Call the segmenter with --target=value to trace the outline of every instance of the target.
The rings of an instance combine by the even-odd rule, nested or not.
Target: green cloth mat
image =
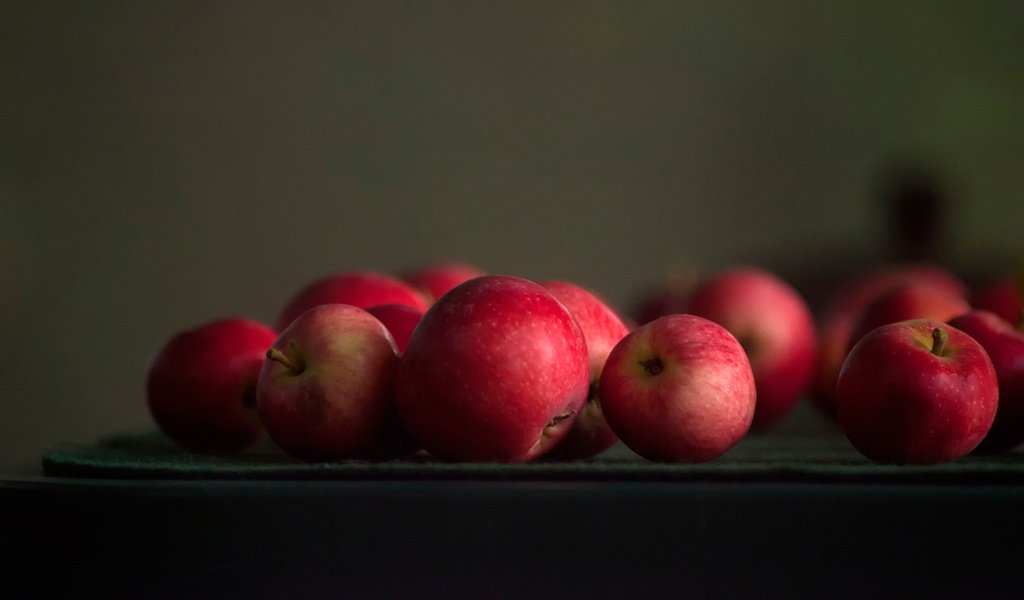
[[[995,457],[969,456],[955,462],[932,466],[875,465],[857,453],[837,430],[824,432],[750,435],[731,450],[710,462],[699,464],[652,463],[638,457],[619,445],[592,460],[519,464],[441,462],[423,453],[402,460],[376,461],[302,462],[287,456],[268,441],[238,455],[204,455],[178,449],[159,433],[111,436],[93,445],[58,445],[45,453],[42,460],[44,473],[49,476],[85,478],[145,479],[416,480],[609,481],[710,481],[856,483],[871,482],[941,484],[1024,484],[1024,452]]]

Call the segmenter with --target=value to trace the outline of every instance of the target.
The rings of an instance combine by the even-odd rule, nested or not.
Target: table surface
[[[1024,536],[1024,456],[974,457],[935,467],[874,466],[855,453],[835,430],[796,427],[771,435],[749,437],[731,452],[705,465],[650,464],[618,449],[592,462],[519,465],[454,465],[421,459],[386,464],[358,463],[303,464],[264,448],[239,458],[221,459],[184,454],[152,436],[116,436],[94,446],[57,446],[49,455],[66,459],[56,472],[10,473],[0,477],[0,502],[8,511],[4,563],[9,582],[24,578],[37,589],[64,585],[161,597],[492,597],[634,597],[654,594],[776,597],[951,596],[1020,597],[1024,579],[1014,547]],[[29,576],[42,564],[60,577]],[[110,448],[136,461],[127,470]]]

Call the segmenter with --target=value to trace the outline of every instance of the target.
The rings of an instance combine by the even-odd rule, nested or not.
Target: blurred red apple
[[[905,264],[873,270],[856,276],[845,282],[831,294],[819,320],[818,337],[818,356],[811,396],[812,402],[821,413],[831,418],[835,418],[835,389],[840,369],[852,344],[850,338],[864,309],[880,296],[898,286],[909,284],[925,284],[942,289],[952,294],[964,296],[967,288],[957,277],[942,267],[928,264]]]
[[[740,268],[724,272],[699,284],[690,297],[687,312],[713,321],[723,326],[738,339],[747,353],[757,386],[757,405],[752,428],[765,429],[783,417],[808,390],[815,365],[816,343],[814,321],[809,309],[801,296],[788,284],[773,274],[759,269]]]
[[[351,305],[363,309],[384,304],[404,304],[422,311],[426,310],[428,303],[421,293],[399,279],[380,273],[365,271],[332,275],[313,282],[303,289],[291,299],[283,310],[276,323],[277,330],[281,331],[300,315],[311,308],[323,304],[337,303]]]
[[[621,320],[605,301],[590,291],[574,284],[562,281],[546,281],[540,283],[567,307],[582,329],[588,350],[590,373],[590,389],[587,400],[569,432],[545,457],[553,459],[577,459],[593,457],[614,445],[618,439],[605,420],[601,406],[599,382],[604,365],[610,351],[629,332]]]
[[[430,302],[434,302],[454,287],[471,279],[484,275],[485,273],[477,267],[463,263],[449,262],[444,262],[420,267],[404,275],[402,279],[422,292]]]
[[[589,370],[586,341],[579,325],[566,308],[542,286],[528,280],[505,276],[484,276],[465,282],[445,294],[425,313],[410,340],[398,371],[397,398],[401,418],[413,437],[430,453],[445,460],[515,462],[527,461],[545,454],[568,432],[588,396]]]
[[[993,364],[998,379],[999,395],[999,405],[992,428],[977,448],[977,452],[992,453],[1007,452],[1024,442],[1024,332],[994,313],[981,310],[975,310],[951,320],[950,325],[963,331],[975,339],[987,352]]]
[[[312,308],[295,319],[277,338],[268,351],[259,376],[257,401],[260,415],[271,438],[288,454],[306,460],[332,460],[356,457],[392,456],[412,449],[400,427],[394,400],[394,381],[398,360],[397,350],[389,332],[379,320],[360,308],[342,304],[324,304]]]
[[[990,429],[997,410],[999,394],[996,374],[988,355],[978,342],[962,331],[939,321],[922,319],[893,323],[874,329],[857,342],[844,363],[837,385],[836,408],[840,425],[854,447],[873,462],[905,464],[936,464],[955,460],[971,452],[982,440]]]
[[[235,452],[252,445],[262,436],[263,429],[256,410],[256,385],[264,355],[276,337],[275,332],[263,324],[245,318],[231,318],[211,322],[178,334],[167,342],[150,367],[146,386],[148,407],[159,428],[173,441],[186,449],[203,452]]]
[[[1022,299],[1020,291],[1020,286],[1016,278],[1009,277],[989,282],[981,287],[972,295],[971,303],[974,308],[991,312],[1012,324],[1016,325],[1024,320],[1022,313]]]
[[[367,311],[383,323],[391,334],[394,340],[399,353],[403,354],[414,329],[422,317],[423,312],[411,306],[400,304],[385,304],[368,308]]]
[[[654,461],[704,462],[715,458],[735,445],[748,431],[754,415],[756,402],[755,379],[745,351],[735,337],[719,324],[691,315],[670,315],[640,326],[620,341],[609,355],[600,380],[602,402],[607,421],[626,446],[641,456]]]
[[[882,294],[865,307],[852,331],[849,342],[850,348],[863,336],[877,327],[891,323],[914,319],[927,319],[937,321],[946,321],[970,311],[970,306],[963,296],[951,293],[944,289],[925,284],[910,283],[895,287]]]

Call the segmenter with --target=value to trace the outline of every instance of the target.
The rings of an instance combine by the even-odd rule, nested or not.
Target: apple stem
[[[948,338],[948,333],[943,328],[933,328],[932,335],[933,345],[931,351],[935,356],[943,356]]]
[[[283,365],[290,370],[296,373],[300,373],[304,370],[304,366],[293,361],[289,357],[279,350],[275,348],[270,348],[266,354],[266,358],[277,362]]]

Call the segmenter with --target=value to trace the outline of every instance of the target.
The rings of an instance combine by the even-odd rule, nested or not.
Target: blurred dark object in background
[[[868,199],[877,206],[870,238],[876,241],[871,245],[854,247],[837,244],[823,249],[792,247],[778,270],[804,297],[813,311],[820,317],[831,297],[843,283],[877,270],[899,267],[929,268],[938,267],[960,275],[964,265],[955,264],[949,250],[956,233],[951,228],[957,195],[950,176],[937,167],[928,165],[925,161],[901,158],[890,160],[879,169],[875,183],[871,188],[874,198]]]
[[[944,265],[947,261],[945,249],[948,245],[949,186],[935,170],[913,162],[901,162],[893,165],[883,172],[880,184],[881,189],[878,195],[881,202],[886,239],[889,244],[888,255],[882,259],[893,262],[935,262]]]

